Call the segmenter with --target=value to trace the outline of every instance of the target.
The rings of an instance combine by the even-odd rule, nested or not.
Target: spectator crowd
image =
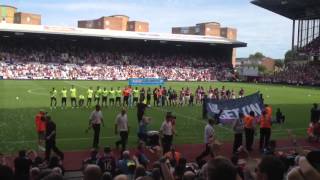
[[[109,147],[105,147],[100,153],[97,149],[92,149],[88,158],[83,160],[81,176],[83,180],[137,180],[219,180],[312,180],[316,180],[320,179],[320,173],[318,168],[319,158],[319,151],[299,152],[298,148],[294,151],[286,153],[279,151],[269,152],[260,158],[251,158],[246,150],[242,147],[239,148],[239,154],[230,158],[222,157],[216,151],[214,157],[200,162],[190,162],[179,152],[173,148],[166,154],[162,154],[161,148],[157,148],[152,152],[158,159],[153,162],[149,161],[145,151],[152,151],[139,144],[138,149],[132,152],[125,150],[120,157],[115,156]],[[45,161],[33,151],[27,152],[23,149],[14,160],[14,170],[8,166],[5,156],[1,155],[0,168],[0,176],[1,180],[63,180],[65,172],[62,161],[57,156],[52,156],[49,161]]]
[[[311,63],[303,64],[287,64],[286,67],[277,72],[276,71],[273,75],[269,75],[262,77],[259,81],[267,83],[280,83],[296,85],[320,85],[320,64],[316,62],[309,62]]]
[[[39,50],[30,50],[22,48],[14,48],[0,52],[0,75],[5,79],[84,79],[107,80],[126,80],[130,78],[162,78],[174,81],[202,81],[225,80],[233,76],[233,70],[231,65],[222,59],[216,59],[212,57],[204,57],[193,55],[176,54],[172,55],[162,55],[155,53],[148,54],[131,52],[117,53],[119,52],[105,52],[86,50],[73,50],[63,52],[56,49],[46,48]]]

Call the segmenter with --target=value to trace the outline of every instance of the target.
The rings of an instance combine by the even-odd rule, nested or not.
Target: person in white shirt
[[[166,118],[162,124],[160,130],[161,141],[163,150],[163,154],[169,152],[172,144],[173,139],[173,135],[175,134],[174,130],[173,123],[175,117],[171,115],[171,112],[168,112],[166,116]]]
[[[116,141],[116,143],[115,143],[118,150],[119,145],[121,144],[122,148],[122,152],[126,150],[126,145],[127,145],[129,130],[128,121],[127,112],[125,108],[123,108],[120,113],[116,116],[115,123],[115,132],[116,136],[119,132],[120,137],[120,140]]]
[[[196,159],[197,163],[198,162],[210,154],[212,158],[214,156],[213,152],[211,148],[211,145],[214,141],[215,136],[214,125],[214,121],[213,119],[209,119],[207,124],[204,129],[204,139],[205,149]]]
[[[100,133],[101,123],[104,127],[103,117],[102,113],[100,109],[101,109],[99,105],[96,105],[95,109],[91,114],[89,118],[89,128],[92,128],[94,131],[93,148],[98,148]]]

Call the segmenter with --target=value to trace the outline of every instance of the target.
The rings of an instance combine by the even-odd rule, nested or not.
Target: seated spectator
[[[42,180],[64,180],[63,176],[60,174],[54,173],[53,173],[49,174],[49,175],[44,177]]]
[[[130,152],[128,151],[124,151],[122,154],[122,159],[118,160],[117,167],[119,170],[121,174],[132,175],[134,174],[134,172],[136,165],[135,161],[130,158]]]
[[[196,178],[196,176],[194,172],[190,171],[186,171],[183,176],[182,180],[195,180]]]
[[[38,180],[40,175],[40,169],[38,167],[34,167],[30,169],[30,180]]]
[[[309,161],[308,161],[306,157],[300,157],[298,161],[298,166],[292,169],[288,174],[288,180],[313,180],[320,179],[320,174],[319,169],[317,169],[311,165]]]
[[[227,159],[223,157],[219,156],[211,160],[207,163],[207,172],[208,176],[207,178],[211,180],[236,180],[237,178],[237,170],[235,166]]]
[[[110,172],[105,172],[104,174],[103,172],[102,179],[103,180],[112,180],[113,178],[112,179],[112,174],[108,173]]]
[[[137,168],[135,170],[134,178],[136,179],[140,177],[146,176],[146,171],[144,166],[137,166]]]
[[[113,176],[115,175],[116,165],[116,161],[114,156],[111,151],[111,149],[110,147],[106,147],[105,146],[103,155],[99,158],[98,163],[99,167],[101,168],[102,172],[106,172],[111,174]]]
[[[5,159],[3,155],[1,153],[0,156],[0,179],[3,180],[14,180],[14,173],[10,167],[5,164],[7,164]]]
[[[15,173],[15,179],[18,180],[28,180],[29,178],[29,172],[32,165],[32,161],[31,160],[27,158],[25,150],[21,150],[20,152],[19,150],[19,154],[17,158],[16,157],[14,161]]]
[[[178,162],[175,167],[175,175],[177,179],[182,179],[183,176],[187,169],[186,164],[187,166],[187,160],[184,158],[180,158]]]
[[[258,166],[257,171],[257,179],[260,180],[283,180],[285,172],[285,167],[282,161],[278,158],[274,156],[264,156]]]
[[[97,165],[98,163],[99,158],[98,155],[98,150],[94,149],[91,149],[90,153],[90,157],[84,160],[83,163],[83,168],[85,168],[85,166],[89,164],[93,164]]]
[[[61,172],[62,176],[63,175],[65,171],[63,165],[62,167],[62,163],[60,159],[58,159],[60,158],[56,156],[52,156],[49,161],[48,168],[53,170],[55,168],[59,168]]]
[[[129,180],[127,176],[125,175],[119,175],[115,177],[114,180]]]
[[[175,166],[179,161],[181,157],[181,153],[177,152],[174,146],[172,146],[170,151],[165,154],[164,156],[168,158],[172,165],[173,166]]]
[[[138,145],[137,150],[135,154],[136,158],[137,157],[139,164],[144,165],[142,166],[147,167],[148,163],[150,162],[146,155],[145,154],[145,146],[144,142],[140,141]]]
[[[101,168],[100,170],[99,166],[92,164],[88,164],[84,170],[83,174],[84,176],[83,180],[101,180],[102,175]]]

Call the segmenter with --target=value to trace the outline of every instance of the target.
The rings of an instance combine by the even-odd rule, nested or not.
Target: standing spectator
[[[120,113],[116,116],[115,125],[115,132],[116,136],[119,132],[120,137],[120,140],[116,141],[116,144],[117,150],[118,148],[121,143],[122,148],[122,152],[126,150],[126,147],[128,139],[129,130],[128,121],[127,112],[125,108],[123,108]]]
[[[269,144],[271,133],[271,121],[266,111],[263,111],[262,116],[261,116],[259,121],[260,127],[260,140],[259,147],[262,152],[266,147],[267,149]]]
[[[94,131],[93,148],[98,148],[99,142],[100,133],[101,123],[104,127],[103,115],[101,111],[101,109],[100,105],[97,104],[94,111],[91,114],[89,118],[89,128],[92,128]]]
[[[254,140],[255,128],[255,124],[254,119],[255,121],[255,115],[253,111],[252,110],[249,114],[249,116],[245,116],[244,118],[245,128],[246,147],[246,148],[248,151],[252,151],[252,147]]]
[[[64,155],[56,146],[56,124],[52,121],[50,116],[47,116],[46,119],[46,140],[45,145],[46,143],[45,158],[48,162],[49,161],[51,152],[52,149],[61,159],[62,160],[64,159]]]
[[[212,157],[213,157],[213,153],[210,145],[213,143],[215,137],[214,126],[214,121],[213,119],[209,119],[207,124],[204,129],[204,137],[205,149],[196,159],[197,163],[198,162],[205,157],[210,154],[211,156]]]
[[[25,150],[21,150],[20,152],[19,150],[19,155],[14,161],[15,172],[14,177],[15,175],[15,180],[29,180],[29,171],[31,167],[32,163],[32,161],[31,160],[27,158]]]
[[[239,113],[239,118],[235,120],[234,121],[232,127],[234,132],[234,136],[233,151],[234,154],[237,153],[238,148],[242,145],[243,141],[244,125],[244,115],[243,113]]]
[[[320,112],[318,108],[318,104],[314,103],[313,106],[313,108],[311,110],[311,117],[310,121],[313,123],[317,123],[319,120]]]
[[[164,154],[169,151],[171,146],[172,146],[173,136],[175,134],[172,122],[174,117],[171,114],[171,112],[168,112],[165,119],[162,124],[160,130],[160,135],[162,139],[160,140],[162,141],[163,153]]]
[[[44,145],[45,137],[45,112],[42,110],[41,109],[37,115],[36,114],[35,121],[36,129],[38,136],[38,148],[43,151],[45,151]]]

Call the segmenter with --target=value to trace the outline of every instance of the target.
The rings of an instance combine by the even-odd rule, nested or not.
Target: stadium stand
[[[117,39],[107,40],[77,36],[79,37],[55,36],[48,34],[35,36],[26,34],[21,36],[4,33],[1,37],[0,54],[0,63],[1,61],[0,74],[5,79],[84,79],[107,80],[126,80],[133,77],[145,77],[162,78],[173,81],[202,81],[227,80],[233,77],[233,70],[231,62],[232,48],[221,46],[216,47],[206,44],[205,45],[188,43],[182,45],[168,42],[162,43],[143,40]]]

